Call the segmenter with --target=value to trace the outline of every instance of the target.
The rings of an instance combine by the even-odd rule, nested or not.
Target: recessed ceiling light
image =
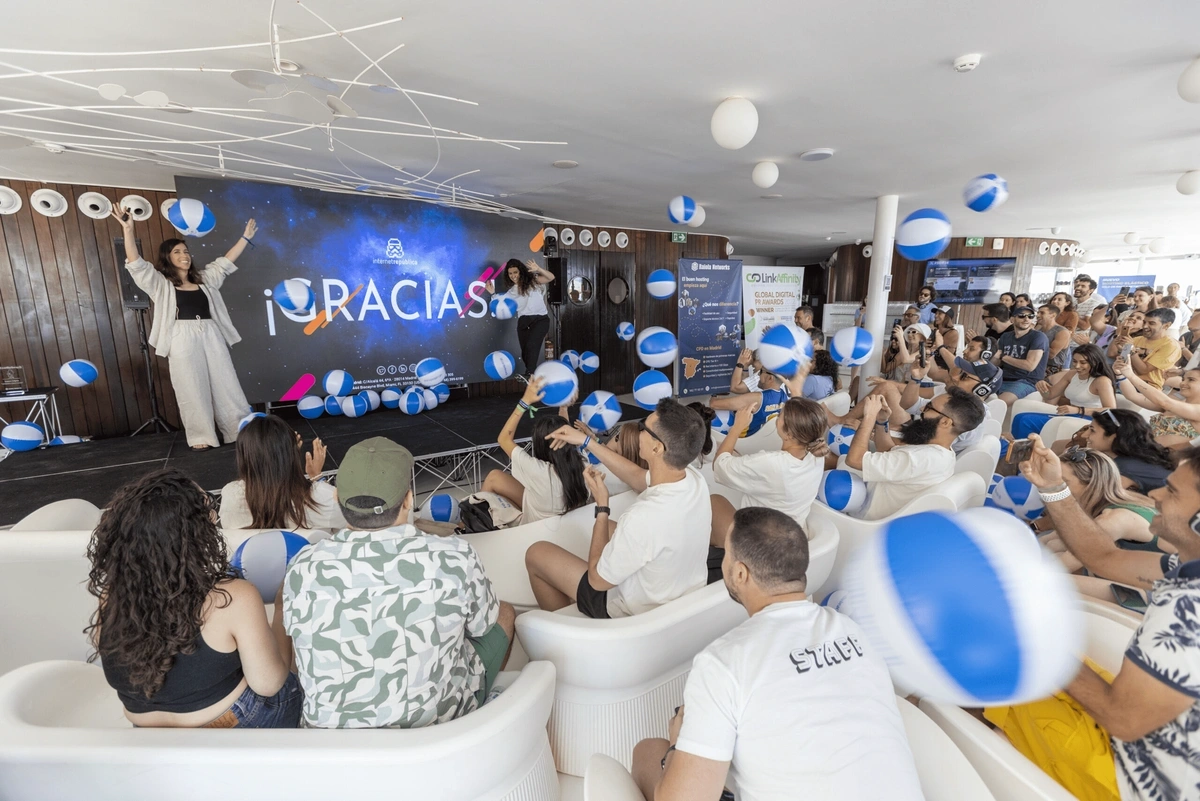
[[[767,194],[760,197],[763,199],[778,199],[783,197],[782,194]]]
[[[565,160],[558,160],[552,163],[553,167],[561,169],[572,169],[578,166],[579,163],[576,161],[563,159]]]
[[[831,148],[816,148],[803,152],[800,156],[800,160],[808,162],[822,161],[832,157],[835,151]]]
[[[285,59],[280,59],[278,63],[279,68],[284,72],[289,73],[299,73],[302,69],[302,65],[293,61]]]

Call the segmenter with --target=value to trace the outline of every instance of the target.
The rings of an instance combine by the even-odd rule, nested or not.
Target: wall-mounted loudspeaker
[[[130,194],[122,198],[120,202],[120,208],[129,213],[135,221],[143,221],[147,220],[152,216],[153,208],[149,201],[142,196],[135,194]]]
[[[134,282],[129,270],[123,268],[125,261],[125,254],[124,241],[122,237],[115,237],[113,243],[116,259],[116,263],[122,267],[118,271],[121,295],[124,307],[128,309],[148,309],[150,305],[150,299]],[[139,238],[136,241],[138,252],[141,252],[141,242]]]
[[[553,228],[548,227],[544,229],[544,235],[542,253],[547,259],[555,258],[559,258],[559,245],[558,232]]]
[[[91,219],[102,219],[109,216],[112,209],[112,202],[103,194],[96,192],[85,192],[78,197],[77,204],[79,210]]]
[[[565,266],[565,259],[560,257],[546,257],[546,268],[554,275],[555,279],[547,285],[547,299],[550,304],[561,304],[563,301],[563,289]]]

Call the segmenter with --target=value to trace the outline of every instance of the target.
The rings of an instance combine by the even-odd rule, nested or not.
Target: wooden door
[[[601,253],[575,250],[566,252],[564,261],[562,295],[562,303],[559,309],[559,334],[557,356],[569,348],[582,354],[588,350],[599,354],[599,312],[602,302],[597,290],[597,271]],[[593,391],[601,387],[600,372],[589,374],[579,370],[580,401]]]
[[[634,378],[640,368],[636,355],[635,341],[622,341],[617,335],[617,328],[620,322],[632,322],[639,331],[644,322],[635,319],[635,295],[638,288],[636,280],[635,259],[633,254],[618,252],[600,252],[595,293],[600,300],[598,322],[600,369],[600,387],[617,394],[631,393]]]

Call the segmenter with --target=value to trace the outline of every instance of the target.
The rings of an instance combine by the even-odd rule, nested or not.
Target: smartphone
[[[1129,286],[1122,286],[1119,294],[1128,297],[1131,287]]]
[[[923,341],[918,344],[918,357],[920,368],[927,368],[927,363],[925,347],[925,342]]]
[[[1018,464],[1022,462],[1028,461],[1032,454],[1033,444],[1030,439],[1021,439],[1009,443],[1005,459],[1006,463],[1011,464]]]
[[[893,321],[893,325],[892,327],[894,328],[899,326],[901,322],[901,318],[895,318]]]
[[[1144,614],[1147,608],[1146,602],[1138,591],[1116,584],[1110,584],[1111,591],[1118,605],[1126,609],[1136,612],[1140,614]]]
[[[1122,347],[1119,353],[1119,358],[1123,359],[1128,360],[1131,354],[1133,347],[1133,343],[1128,343]]]

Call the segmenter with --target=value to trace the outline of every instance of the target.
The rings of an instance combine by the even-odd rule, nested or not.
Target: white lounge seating
[[[1090,420],[1082,418],[1065,416],[1051,419],[1042,429],[1039,435],[1046,444],[1051,445],[1056,441],[1068,439],[1078,430],[1089,425]]]
[[[945,731],[974,767],[998,801],[1074,801],[1074,796],[1013,747],[1002,733],[992,729],[967,712],[955,706],[922,700],[919,707]],[[1138,620],[1117,608],[1094,601],[1084,601],[1088,629],[1086,653],[1096,663],[1114,673],[1119,671],[1127,645],[1138,625]]]
[[[1156,413],[1138,405],[1124,396],[1119,390],[1116,394],[1116,402],[1117,408],[1138,412],[1142,416],[1148,421]]]
[[[23,518],[11,527],[9,531],[49,531],[94,530],[101,518],[101,510],[89,501],[78,499],[65,499],[51,503],[36,510]]]
[[[849,412],[851,405],[851,399],[848,390],[840,390],[817,402],[825,406],[834,414],[839,416],[843,416]]]
[[[767,450],[779,450],[782,446],[782,441],[778,433],[774,420],[768,420],[756,433],[740,440],[737,445],[737,452],[744,455]]]
[[[168,796],[180,799],[250,798],[314,799],[406,797],[444,801],[519,799],[523,801],[559,801],[559,789],[545,728],[554,692],[554,666],[532,662],[518,674],[501,674],[509,685],[495,701],[460,719],[423,729],[357,730],[248,730],[134,729],[124,717],[116,693],[107,686],[100,666],[64,661],[29,664],[0,678],[0,786],[6,801],[44,801],[48,799],[86,799],[90,801],[157,801]]]
[[[996,470],[1000,455],[1001,445],[999,438],[991,435],[985,435],[979,442],[965,450],[956,457],[956,473],[971,472],[980,476],[984,482],[985,490]],[[982,499],[979,503],[973,505],[982,505]]]

